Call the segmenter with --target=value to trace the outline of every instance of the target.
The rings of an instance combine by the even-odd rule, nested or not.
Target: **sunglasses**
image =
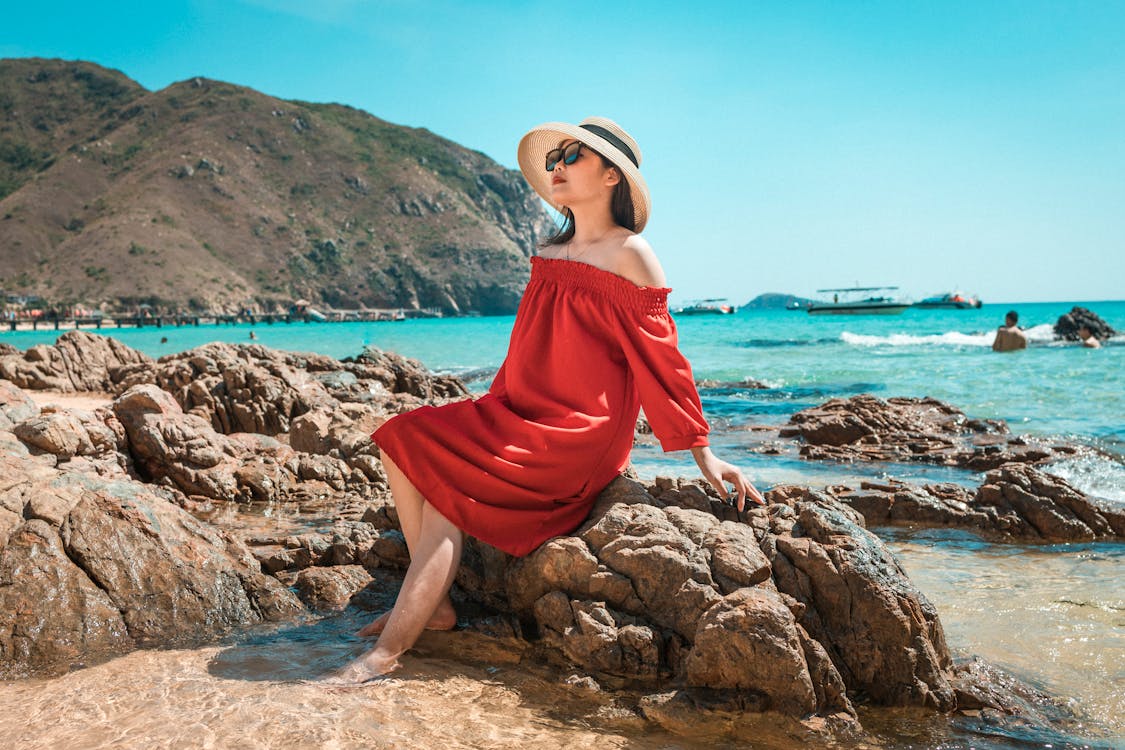
[[[580,142],[576,141],[563,148],[555,148],[548,152],[545,159],[546,171],[552,172],[560,161],[567,166],[573,165],[578,159],[584,144]]]

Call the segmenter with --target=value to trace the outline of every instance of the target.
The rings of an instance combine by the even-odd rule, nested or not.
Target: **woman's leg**
[[[361,682],[389,672],[398,667],[398,658],[414,645],[439,604],[447,595],[455,576],[462,552],[463,536],[461,530],[449,521],[428,502],[424,502],[421,515],[419,533],[411,563],[395,604],[386,622],[386,627],[373,649],[347,666],[336,675],[337,679],[348,682]]]
[[[401,528],[412,560],[415,556],[419,538],[423,507],[426,503],[425,499],[393,461],[385,453],[381,458],[392,494]],[[456,626],[456,612],[447,594],[438,604],[425,627],[434,630],[449,630]],[[356,633],[361,637],[378,636],[383,630],[390,612],[385,612]]]

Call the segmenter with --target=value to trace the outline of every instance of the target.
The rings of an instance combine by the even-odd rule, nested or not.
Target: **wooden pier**
[[[91,328],[96,329],[108,328],[112,329],[152,327],[156,328],[209,325],[221,325],[258,324],[273,325],[277,323],[362,322],[396,321],[417,318],[442,318],[441,310],[434,309],[368,309],[344,310],[307,311],[299,313],[259,313],[192,315],[147,315],[64,317],[41,316],[33,318],[0,319],[0,330],[52,330]]]

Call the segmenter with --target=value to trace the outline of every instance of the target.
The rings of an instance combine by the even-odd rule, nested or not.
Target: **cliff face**
[[[301,297],[335,307],[439,307],[449,314],[473,310],[488,314],[513,312],[528,274],[527,259],[552,226],[545,210],[518,173],[427,131],[394,125],[347,106],[284,101],[232,84],[197,78],[151,93],[124,76],[89,63],[46,60],[4,60],[0,70],[0,289],[39,295],[57,304],[130,305],[144,303],[179,309],[281,308]]]

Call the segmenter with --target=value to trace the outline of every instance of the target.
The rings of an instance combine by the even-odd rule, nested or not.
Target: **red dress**
[[[433,506],[464,532],[513,555],[526,555],[549,538],[574,531],[585,519],[600,491],[627,466],[640,406],[665,452],[707,445],[708,425],[704,418],[689,363],[678,350],[676,328],[667,308],[668,288],[640,287],[620,276],[579,261],[533,257],[531,277],[517,313],[507,356],[485,396],[438,407],[425,406],[397,416],[384,423],[371,437]]]

